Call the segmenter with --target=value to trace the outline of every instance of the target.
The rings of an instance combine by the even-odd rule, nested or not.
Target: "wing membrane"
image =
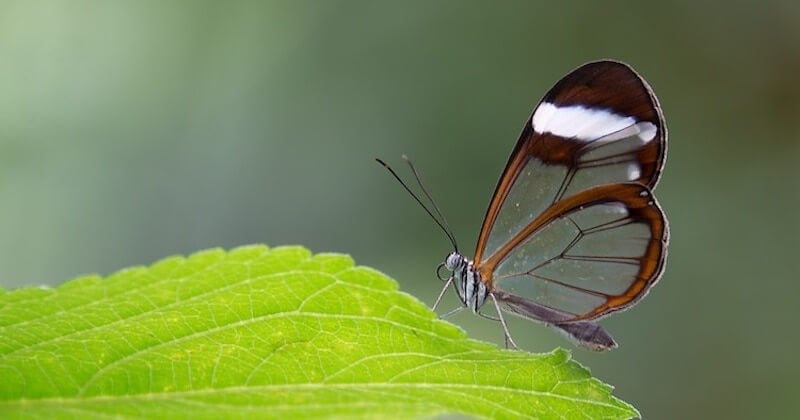
[[[647,186],[634,183],[619,183],[594,187],[560,200],[551,205],[516,234],[478,267],[482,277],[497,291],[496,296],[513,312],[551,324],[595,319],[617,310],[623,309],[642,297],[650,286],[657,281],[663,268],[668,238],[666,219]],[[504,296],[516,296],[510,300]]]

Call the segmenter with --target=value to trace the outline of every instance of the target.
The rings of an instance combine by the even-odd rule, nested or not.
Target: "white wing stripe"
[[[617,133],[625,131],[625,138],[629,135],[638,135],[645,143],[655,138],[656,130],[655,125],[647,121],[638,123],[633,117],[619,115],[605,109],[589,108],[578,105],[560,107],[548,102],[542,102],[536,110],[531,120],[532,128],[540,134],[548,133],[567,138],[574,138],[584,141],[594,140]]]

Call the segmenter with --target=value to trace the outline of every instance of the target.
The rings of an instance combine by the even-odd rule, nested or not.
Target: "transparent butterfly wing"
[[[624,309],[643,296],[663,270],[668,234],[666,222],[662,211],[646,186],[633,183],[621,183],[595,187],[559,201],[543,212],[539,222],[527,226],[513,241],[520,241],[493,267],[493,289],[523,298],[556,314],[539,320],[554,323],[594,319],[620,309]]]
[[[658,102],[646,82],[625,64],[608,61],[585,64],[569,74],[551,89],[534,111],[511,156],[488,209],[476,251],[475,266],[506,309],[516,314],[557,326],[578,341],[585,335],[595,335],[594,325],[588,321],[630,306],[644,296],[663,271],[668,237],[667,222],[651,191],[660,176],[666,150],[666,130]],[[606,340],[600,333],[598,342]]]

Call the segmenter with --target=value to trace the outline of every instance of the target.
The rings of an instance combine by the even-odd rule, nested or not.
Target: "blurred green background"
[[[303,244],[315,251],[345,252],[399,280],[401,288],[430,304],[441,286],[433,270],[450,249],[445,237],[373,159],[377,155],[402,168],[401,152],[413,157],[464,247],[470,250],[499,173],[533,105],[560,76],[589,59],[614,58],[630,63],[649,80],[662,102],[670,131],[668,163],[657,194],[671,221],[672,239],[665,277],[640,306],[603,322],[622,345],[606,355],[575,349],[574,356],[649,418],[788,418],[797,413],[800,277],[790,262],[800,250],[800,199],[800,2],[706,2],[503,2],[452,1],[382,2],[0,1],[0,287],[55,284],[84,273],[107,274],[120,268],[215,246]],[[522,347],[539,352],[570,345],[547,328],[513,319],[511,328]],[[463,313],[453,318],[475,337],[501,343],[502,333],[497,324]],[[452,295],[442,309],[458,305]]]

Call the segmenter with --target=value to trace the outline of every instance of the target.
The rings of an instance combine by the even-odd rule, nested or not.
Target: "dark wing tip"
[[[581,105],[597,108],[603,108],[613,110],[617,114],[636,117],[637,121],[650,121],[660,127],[664,126],[659,104],[649,85],[630,65],[616,61],[604,60],[584,64],[569,73],[552,87],[543,100],[559,106]]]

